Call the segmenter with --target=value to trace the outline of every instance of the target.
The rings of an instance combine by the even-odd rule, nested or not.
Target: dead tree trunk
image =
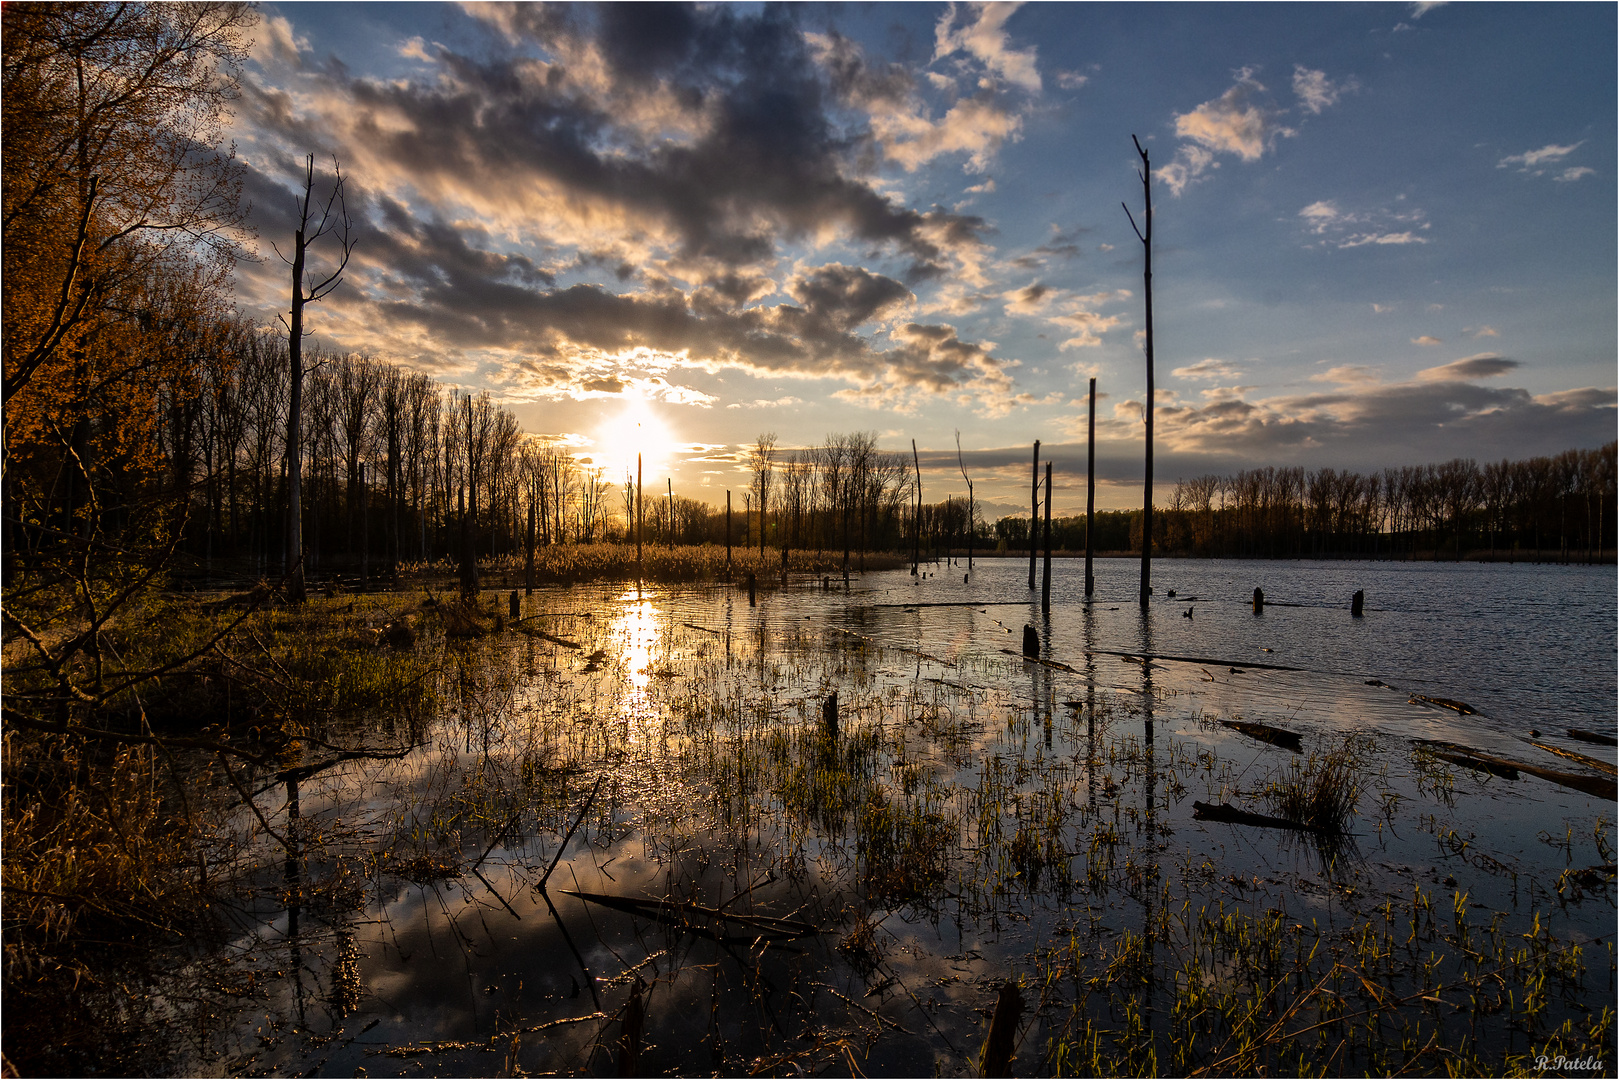
[[[1148,605],[1151,592],[1150,582],[1153,515],[1153,433],[1154,411],[1154,354],[1152,288],[1152,214],[1149,155],[1136,138],[1132,137],[1142,162],[1140,174],[1143,185],[1145,202],[1144,229],[1138,227],[1126,204],[1125,209],[1133,228],[1144,247],[1145,347],[1147,381],[1144,412],[1145,432],[1145,480],[1139,603],[1144,608]]]

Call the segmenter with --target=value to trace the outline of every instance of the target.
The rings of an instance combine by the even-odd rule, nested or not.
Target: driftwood
[[[1477,712],[1472,706],[1456,700],[1416,694],[1412,694],[1408,703],[1424,702],[1453,710],[1463,715],[1473,715]]]
[[[1261,723],[1244,721],[1220,721],[1221,726],[1234,730],[1251,738],[1287,749],[1297,753],[1302,753],[1302,737],[1299,733]]]
[[[1307,832],[1320,832],[1310,825],[1281,818],[1244,811],[1226,804],[1211,804],[1194,800],[1194,819]]]
[[[1577,740],[1599,745],[1614,746],[1619,746],[1619,741],[1610,736],[1581,729],[1568,729],[1568,736]]]
[[[1564,772],[1494,755],[1456,744],[1433,740],[1414,740],[1420,745],[1427,746],[1437,755],[1449,761],[1492,772],[1488,765],[1514,769],[1608,801],[1619,800],[1619,784],[1612,778]],[[1461,762],[1457,758],[1468,759]]]

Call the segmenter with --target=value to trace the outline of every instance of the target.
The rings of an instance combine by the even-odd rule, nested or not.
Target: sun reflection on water
[[[631,740],[638,741],[641,733],[638,729],[653,716],[654,706],[649,689],[653,678],[656,649],[662,636],[657,623],[657,609],[652,600],[637,589],[629,589],[617,598],[618,614],[611,625],[614,637],[622,641],[622,654],[625,665],[625,694],[617,711],[624,719],[641,723],[632,723]]]

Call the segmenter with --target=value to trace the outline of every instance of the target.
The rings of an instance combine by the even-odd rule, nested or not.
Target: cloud
[[[1412,344],[1423,346],[1435,346],[1443,344],[1442,339],[1429,335],[1422,335],[1411,339]]]
[[[1369,245],[1427,244],[1429,240],[1419,233],[1429,228],[1425,212],[1419,209],[1388,210],[1375,208],[1353,212],[1342,210],[1335,200],[1319,200],[1301,209],[1298,215],[1310,235],[1322,238],[1319,242],[1341,249],[1349,249]],[[1380,313],[1390,309],[1374,303],[1374,310]],[[1396,230],[1397,225],[1416,226]]]
[[[386,81],[352,76],[341,64],[302,71],[292,92],[249,79],[238,113],[245,136],[261,150],[300,153],[308,146],[338,153],[348,171],[410,206],[425,202],[456,209],[456,217],[495,222],[521,236],[543,221],[548,242],[573,246],[599,245],[605,235],[619,260],[638,267],[663,258],[675,272],[705,277],[715,267],[746,267],[769,262],[782,242],[830,243],[842,237],[908,258],[916,278],[961,268],[957,255],[981,245],[982,220],[940,209],[914,209],[876,188],[861,171],[862,134],[833,116],[831,87],[789,14],[780,10],[672,9],[653,16],[610,6],[589,9],[475,8],[513,44],[475,57],[441,47],[424,74]],[[970,140],[957,120],[943,126],[937,142],[983,155],[994,135]]]
[[[1089,82],[1089,76],[1081,73],[1067,70],[1058,70],[1055,74],[1059,88],[1067,90],[1075,90],[1081,88]]]
[[[1174,369],[1171,373],[1177,377],[1187,379],[1219,379],[1240,377],[1243,373],[1225,360],[1208,358],[1190,365]]]
[[[1264,97],[1265,87],[1254,78],[1255,69],[1246,67],[1237,71],[1235,83],[1219,97],[1203,103],[1190,111],[1175,115],[1176,134],[1183,140],[1173,161],[1154,172],[1177,196],[1211,167],[1218,167],[1217,154],[1233,154],[1243,161],[1257,161],[1279,138],[1295,136],[1298,132],[1280,123],[1281,111]]]
[[[1501,158],[1497,165],[1498,169],[1517,166],[1520,173],[1533,176],[1545,176],[1549,166],[1559,165],[1587,140],[1565,145],[1549,144],[1540,148]],[[1575,181],[1586,175],[1594,174],[1595,170],[1585,166],[1576,166],[1563,169],[1553,178],[1562,181]]]
[[[1374,302],[1371,305],[1374,313],[1380,314],[1387,313],[1393,309],[1393,305],[1387,305]]]
[[[275,15],[260,20],[259,33],[250,48],[250,57],[262,65],[281,64],[296,65],[301,62],[299,54],[309,52],[311,47],[307,37],[296,35],[288,19],[280,15]]]
[[[935,62],[962,51],[977,59],[991,72],[1026,92],[1040,93],[1041,81],[1036,64],[1036,50],[1032,47],[1020,50],[1011,48],[1004,24],[1021,4],[998,2],[958,5],[952,1],[935,26],[936,43]]]
[[[1482,325],[1476,329],[1470,328],[1464,329],[1464,333],[1469,333],[1473,338],[1490,337],[1499,337],[1499,331],[1492,327],[1487,325]]]
[[[1199,406],[1173,404],[1157,409],[1156,431],[1164,457],[1200,463],[1202,468],[1247,468],[1262,462],[1377,469],[1390,460],[1414,462],[1444,460],[1458,456],[1497,457],[1505,444],[1521,455],[1554,453],[1572,446],[1595,446],[1611,439],[1619,390],[1589,387],[1536,396],[1521,388],[1477,386],[1465,372],[1461,377],[1424,377],[1401,383],[1348,383],[1326,393],[1279,396],[1252,401],[1224,397]]]
[[[1352,77],[1336,84],[1330,80],[1324,71],[1308,69],[1301,65],[1295,65],[1292,86],[1295,96],[1299,99],[1301,107],[1313,114],[1319,114],[1325,109],[1335,104],[1342,94],[1358,88],[1356,81]]]
[[[1494,353],[1481,353],[1440,366],[1419,371],[1417,378],[1427,382],[1463,380],[1494,377],[1506,374],[1520,366],[1519,362],[1502,357]]]
[[[1429,12],[1439,7],[1445,6],[1448,0],[1419,0],[1410,5],[1410,17],[1414,20],[1420,19]]]
[[[1001,297],[1007,301],[1005,312],[1010,315],[1039,313],[1056,297],[1056,293],[1048,286],[1040,282],[1034,282],[1029,285],[1003,293]]]
[[[1310,377],[1310,381],[1319,382],[1342,386],[1361,387],[1376,385],[1382,381],[1381,373],[1377,369],[1362,365],[1340,365]]]
[[[1214,152],[1235,154],[1244,161],[1258,160],[1277,138],[1291,136],[1297,133],[1277,123],[1278,111],[1254,100],[1266,88],[1253,78],[1253,68],[1244,68],[1238,74],[1236,83],[1218,98],[1204,103],[1187,113],[1176,115],[1176,133]]]

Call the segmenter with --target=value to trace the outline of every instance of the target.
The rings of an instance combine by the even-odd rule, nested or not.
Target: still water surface
[[[1172,999],[1197,912],[1275,919],[1319,944],[1374,925],[1377,905],[1438,905],[1424,947],[1444,951],[1444,911],[1483,908],[1507,933],[1537,927],[1583,947],[1590,965],[1562,983],[1569,1017],[1612,997],[1613,803],[1546,781],[1440,768],[1413,750],[1413,739],[1443,739],[1521,757],[1530,728],[1615,730],[1615,568],[1159,560],[1149,612],[1135,605],[1137,563],[1098,561],[1096,599],[1084,604],[1081,560],[1055,563],[1051,617],[1029,602],[1026,562],[985,559],[966,584],[958,567],[880,573],[761,591],[757,607],[735,589],[601,587],[544,590],[527,601],[552,638],[504,636],[446,652],[449,709],[410,758],[335,772],[303,790],[304,828],[330,838],[277,866],[233,947],[263,1003],[198,1048],[194,1072],[486,1075],[505,1070],[611,1073],[632,986],[647,986],[644,1072],[971,1074],[1000,981],[1015,976],[1045,1003],[1022,1026],[1017,1072],[1049,1072],[1079,1013],[1119,1030],[1126,1001],[1145,1001],[1151,1025],[1169,1023],[1160,980]],[[1313,755],[1353,746],[1365,786],[1348,846],[1331,855],[1286,833],[1199,820],[1197,799],[1265,810],[1263,791]],[[793,942],[717,941],[575,897],[564,890],[686,902],[813,924],[822,932]],[[1534,1023],[1461,1028],[1446,1036],[1483,1039],[1495,1056],[1541,1046]],[[1082,1003],[1084,979],[1109,979],[1146,932],[1145,981]],[[1255,742],[1215,721],[1262,720],[1301,734],[1306,755]],[[396,869],[403,857],[431,851],[456,866],[450,875],[413,881]],[[1024,624],[1035,625],[1052,668],[1018,658]],[[821,704],[835,690],[841,705],[837,743],[823,739]],[[1479,713],[1467,717],[1411,700],[1411,693],[1468,701]],[[906,831],[872,832],[871,813],[908,814]],[[515,808],[514,827],[500,836],[472,824]],[[1581,889],[1567,874],[1609,864]],[[1366,616],[1348,614],[1354,590],[1366,591]],[[1250,609],[1256,585],[1267,594],[1262,616]],[[582,829],[560,844],[582,807]]]

